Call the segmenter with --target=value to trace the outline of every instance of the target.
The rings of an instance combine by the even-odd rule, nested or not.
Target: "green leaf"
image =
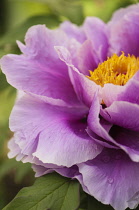
[[[70,179],[59,176],[61,175],[55,174],[49,174],[37,179],[33,186],[24,188],[19,192],[16,196],[3,210],[14,210],[12,209],[21,210],[49,210],[47,209],[56,210],[66,210],[70,209],[71,210],[75,210],[78,208],[79,204],[79,183],[76,181],[71,181]]]

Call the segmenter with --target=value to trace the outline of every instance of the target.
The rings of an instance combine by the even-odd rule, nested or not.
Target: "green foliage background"
[[[86,16],[96,16],[101,18],[106,22],[109,20],[113,12],[120,7],[124,7],[130,4],[139,2],[135,0],[88,0],[1,0],[0,3],[0,57],[8,53],[20,53],[16,45],[16,40],[24,41],[24,36],[28,28],[33,25],[38,24],[46,24],[46,26],[50,28],[54,28],[58,26],[61,22],[67,19],[74,23],[79,25],[82,24]],[[14,207],[15,201],[14,199],[10,206],[4,208],[15,196],[21,188],[32,185],[35,181],[34,174],[31,168],[30,164],[25,164],[18,162],[14,159],[9,160],[7,157],[8,148],[7,150],[7,141],[12,137],[12,133],[10,131],[8,127],[8,121],[11,110],[13,106],[16,95],[16,90],[7,83],[4,75],[0,71],[0,209],[6,209],[10,210],[14,209],[18,210],[19,209],[27,210],[29,209],[26,205],[22,206],[16,206],[17,204]],[[82,210],[89,209],[91,210],[112,209],[111,207],[105,206],[101,204],[94,199],[81,192],[80,201],[80,206],[78,209]],[[50,209],[61,209],[73,210],[78,203],[76,200],[74,203],[74,197],[72,201],[73,203],[71,209],[67,209],[67,207],[56,208],[56,207],[52,205]],[[23,204],[24,200],[20,196],[27,191],[23,189],[17,196],[15,199],[19,201]],[[41,206],[33,208],[39,210],[44,209],[44,206],[39,205]],[[59,182],[61,183],[63,181],[58,175]],[[36,188],[30,187],[28,191],[33,190]],[[79,187],[75,186],[74,187],[77,191]],[[34,186],[38,185],[39,181],[34,185]],[[77,183],[72,184],[77,186]],[[38,179],[42,181],[42,178]],[[35,199],[32,196],[31,199]],[[46,179],[47,184],[47,178]]]

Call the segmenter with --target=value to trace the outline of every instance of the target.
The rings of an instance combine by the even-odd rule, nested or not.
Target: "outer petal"
[[[41,162],[38,158],[34,157],[31,155],[26,155],[21,153],[21,151],[20,147],[16,144],[14,138],[16,137],[14,136],[8,143],[8,147],[10,150],[9,154],[8,152],[8,157],[11,158],[13,158],[16,154],[16,160],[18,161],[22,160],[23,163],[29,162],[33,164],[32,167],[35,172],[35,176],[37,177],[42,176],[44,175],[52,172],[55,171],[63,176],[70,177],[74,177],[74,176],[79,174],[78,167],[76,166],[75,165],[69,168],[55,165],[53,164],[49,164]]]
[[[135,208],[138,205],[139,201],[139,175],[138,177],[139,171],[139,163],[135,163],[130,160],[127,155],[122,152],[121,150],[116,150],[109,149],[105,150],[93,160],[86,163],[83,163],[78,165],[79,169],[79,171],[82,175],[82,181],[91,195],[95,197],[98,200],[105,204],[109,204],[112,205],[115,210],[122,210],[127,208],[127,207],[131,208]]]
[[[69,104],[74,105],[79,104],[75,93],[71,84],[68,74],[68,69],[66,65],[59,59],[57,54],[54,49],[54,45],[66,45],[68,41],[67,37],[63,32],[58,30],[54,31],[49,30],[44,26],[35,26],[30,29],[27,33],[26,38],[26,46],[20,45],[25,55],[10,55],[4,56],[1,60],[1,67],[4,73],[6,74],[8,82],[15,87],[20,90],[26,91],[35,94],[39,95],[44,96],[55,99],[59,99],[64,101]],[[50,100],[47,101],[50,102]]]
[[[120,54],[122,50],[123,51],[127,54],[132,54],[136,56],[139,56],[139,51],[138,47],[139,43],[139,30],[138,32],[139,24],[139,4],[135,5],[137,6],[130,7],[126,9],[121,10],[117,12],[109,23],[108,26],[110,34],[110,44],[111,48],[110,50],[110,54],[115,53]],[[119,20],[120,18],[120,22]]]
[[[97,18],[93,17],[87,17],[85,21],[83,27],[85,31],[87,38],[91,40],[94,51],[97,56],[99,60],[99,62],[102,62],[107,59],[107,53],[109,45],[108,43],[107,32],[106,26],[104,22]]]
[[[61,60],[65,62],[69,68],[69,74],[72,84],[77,95],[79,100],[87,106],[90,107],[95,93],[99,91],[100,87],[101,86],[96,85],[96,83],[95,83],[87,78],[87,77],[79,72],[77,68],[76,69],[72,63],[71,55],[67,49],[63,47],[58,47],[57,45],[56,49],[59,56]]]
[[[10,126],[12,131],[16,133],[16,137],[15,142],[20,148],[22,154],[27,155],[31,154],[38,159],[44,163],[51,163],[57,165],[63,165],[69,167],[77,163],[86,161],[95,157],[102,151],[102,147],[97,145],[87,134],[85,130],[87,126],[83,119],[85,114],[86,114],[86,110],[76,109],[66,109],[55,106],[51,106],[43,102],[25,95],[15,106],[12,113],[10,121]]]
[[[19,147],[15,142],[14,138],[12,138],[8,143],[8,147],[10,150],[9,154],[8,152],[8,157],[11,158],[12,158],[19,155],[20,154],[21,156],[21,152]],[[23,154],[22,158],[24,156]]]
[[[10,149],[10,153],[9,151],[8,156],[9,158],[13,158],[16,154],[16,160],[18,161],[22,160],[23,163],[29,162],[33,164],[32,167],[35,173],[35,177],[37,177],[42,176],[46,174],[51,173],[54,171],[55,171],[63,176],[70,177],[70,178],[74,177],[74,176],[79,174],[78,168],[77,166],[73,166],[69,168],[55,165],[53,164],[49,164],[45,163],[45,164],[39,160],[35,157],[31,156],[33,155],[28,155],[28,156],[21,153],[21,151],[20,147],[16,144],[14,138],[16,137],[14,136],[15,137],[11,139],[8,144],[8,148]]]

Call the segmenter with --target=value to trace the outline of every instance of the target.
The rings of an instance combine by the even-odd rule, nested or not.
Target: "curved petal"
[[[11,158],[15,157],[16,155],[16,157],[20,154],[21,156],[21,152],[20,148],[15,142],[14,138],[10,139],[10,141],[8,143],[8,147],[10,150],[8,154],[8,157]]]
[[[43,175],[54,172],[54,171],[58,173],[63,176],[71,178],[75,177],[78,173],[79,175],[78,168],[77,166],[73,166],[68,168],[67,167],[63,167],[55,168],[53,165],[53,168],[49,168],[39,165],[37,165],[33,164],[32,167],[35,173],[35,177],[43,176]]]
[[[45,103],[29,96],[24,96],[15,106],[12,112],[10,120],[10,127],[12,131],[16,133],[16,137],[15,142],[20,148],[22,154],[27,155],[31,154],[38,159],[44,163],[49,163],[57,165],[61,165],[69,167],[77,163],[83,162],[93,158],[101,152],[102,147],[97,145],[88,135],[85,130],[87,125],[84,121],[86,110],[57,107],[58,106],[52,106]]]
[[[117,148],[121,149],[126,152],[133,161],[138,162],[139,162],[139,143],[138,145],[139,139],[139,132],[137,131],[131,131],[127,129],[118,127],[119,128],[115,130],[115,127],[118,128],[114,125],[112,126],[109,131],[104,127],[103,128],[103,123],[100,122],[103,120],[99,119],[103,117],[99,114],[101,114],[102,110],[100,112],[100,105],[98,100],[96,96],[95,100],[93,100],[92,105],[89,112],[88,119],[88,134],[97,142],[103,146],[110,148]],[[106,112],[105,114],[105,118],[103,119],[107,120],[106,117]],[[121,118],[123,117],[120,114]]]
[[[94,94],[100,90],[100,86],[98,85],[94,82],[89,79],[84,75],[79,72],[77,68],[76,69],[72,63],[72,61],[70,53],[66,48],[62,47],[56,47],[57,52],[61,60],[65,62],[69,68],[69,74],[72,84],[77,95],[79,100],[87,106],[90,107],[93,99],[94,98]]]
[[[108,143],[109,145],[109,147],[116,145],[114,146],[118,146],[117,145],[111,136],[109,135],[108,130],[105,126],[101,126],[104,124],[102,123],[101,125],[101,122],[100,117],[99,119],[101,104],[100,106],[99,100],[97,94],[95,94],[93,99],[92,104],[90,108],[87,120],[88,124],[88,131],[89,135],[93,137],[95,133],[96,139],[95,137],[96,141],[98,139],[98,142],[103,145],[104,145],[105,142],[105,147]],[[98,135],[99,139],[97,138]],[[101,141],[102,139],[102,143]]]
[[[106,149],[104,151],[93,160],[86,163],[83,163],[78,165],[79,169],[79,171],[82,175],[82,180],[83,184],[88,188],[89,194],[93,196],[98,200],[105,204],[110,204],[116,210],[122,210],[128,208],[126,207],[132,208],[136,208],[139,202],[139,195],[138,197],[139,191],[139,175],[138,177],[139,171],[139,163],[135,163],[130,160],[129,157],[120,150]]]
[[[120,100],[122,101],[126,101],[137,104],[139,105],[139,93],[138,95],[139,91],[139,70],[126,84],[119,95],[118,94],[117,100],[120,101]]]
[[[102,62],[107,59],[107,55],[109,44],[108,45],[108,40],[107,36],[108,36],[106,24],[101,20],[99,18],[91,17],[87,17],[83,25],[83,27],[87,37],[87,39],[91,40],[94,51],[97,56],[99,60],[99,62]]]
[[[136,7],[132,7],[131,11],[129,8],[124,10],[121,10],[121,12],[118,12],[114,17],[115,18],[111,20],[108,25],[110,36],[110,46],[111,46],[110,50],[110,54],[114,53],[119,54],[120,54],[123,50],[126,55],[130,54],[132,55],[139,56],[139,51],[138,47],[139,43],[139,29],[138,31],[139,25],[139,4],[137,4]],[[119,16],[118,18],[117,19],[118,14]],[[118,21],[119,19],[120,17],[120,21]],[[121,14],[119,15],[118,13],[119,13]]]
[[[101,97],[104,102],[104,103],[106,106],[110,106],[113,102],[118,100],[118,97],[124,89],[124,86],[122,86],[116,85],[108,83],[106,84],[105,84],[103,88],[101,90]]]
[[[32,167],[35,173],[35,177],[37,177],[42,176],[46,174],[51,173],[54,171],[55,171],[63,176],[70,177],[70,178],[74,177],[74,176],[79,174],[78,167],[75,165],[69,168],[65,167],[58,166],[53,164],[49,164],[45,163],[45,164],[39,160],[38,159],[38,158],[31,156],[33,155],[28,155],[28,156],[21,153],[21,149],[20,148],[15,142],[15,135],[8,143],[8,147],[10,150],[9,154],[8,152],[8,157],[11,158],[15,157],[16,154],[16,160],[19,161],[21,160],[23,163],[27,163],[28,162],[32,163]]]
[[[139,104],[139,93],[138,95],[139,89],[139,71],[123,86],[122,86],[111,84],[105,84],[103,88],[101,90],[101,97],[103,100],[106,106],[110,106],[114,101],[125,101],[130,102],[135,104]]]
[[[139,117],[138,119],[139,113],[139,105],[130,103],[129,102],[121,101],[116,101],[112,103],[112,105],[107,108],[103,109],[101,109],[100,113],[103,118],[112,124],[120,126],[125,128],[128,129],[135,131],[139,131]]]
[[[97,57],[93,48],[91,40],[86,40],[79,49],[78,52],[77,56],[78,62],[78,66],[77,66],[80,72],[84,74],[85,75],[89,75],[89,70],[95,70],[93,69],[97,68],[98,62],[99,64],[99,59]]]
[[[137,131],[133,131],[117,126],[114,125],[111,129],[109,133],[110,133],[110,134],[113,138],[119,147],[125,151],[133,161],[138,162],[139,162],[139,132]]]
[[[43,26],[40,25],[38,26],[31,27],[27,33],[26,38],[26,46],[22,47],[23,55],[10,55],[4,56],[1,60],[1,67],[6,76],[9,83],[18,89],[35,94],[39,95],[48,97],[54,99],[58,99],[62,100],[68,104],[75,105],[79,104],[79,102],[74,91],[68,75],[68,69],[64,62],[59,59],[57,54],[54,49],[54,45],[67,45],[68,40],[66,35],[62,31],[58,30],[52,31]]]
[[[90,107],[95,93],[98,92],[99,92],[100,87],[97,85],[92,81],[85,77],[83,74],[79,73],[77,69],[75,69],[72,65],[69,69],[69,73],[71,80],[72,83],[75,91],[80,101],[84,103],[86,106]]]
[[[102,138],[104,137],[99,136],[95,133],[88,127],[86,130],[89,136],[95,141],[97,141],[95,142],[103,146],[104,147],[108,148],[112,148],[117,149],[117,146],[113,143],[109,141],[107,141],[107,139]],[[109,124],[109,128],[110,126],[109,131],[106,132],[109,132],[110,130],[111,127],[112,129],[112,125]]]

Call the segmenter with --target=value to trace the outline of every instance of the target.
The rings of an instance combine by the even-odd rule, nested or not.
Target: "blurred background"
[[[11,53],[20,53],[16,45],[16,40],[23,41],[25,33],[30,26],[37,24],[46,24],[47,27],[52,28],[58,27],[61,22],[65,20],[69,20],[74,23],[78,25],[82,24],[86,16],[96,16],[100,18],[106,22],[111,18],[112,13],[116,10],[121,7],[125,7],[130,4],[133,4],[139,2],[139,0],[73,0],[0,0],[0,59],[4,54]],[[16,95],[16,90],[7,83],[5,77],[0,71],[0,210],[8,203],[14,198],[17,193],[22,187],[29,186],[35,182],[34,174],[31,168],[30,164],[25,164],[18,162],[14,159],[9,160],[7,157],[8,148],[7,150],[7,141],[12,137],[12,133],[10,131],[8,127],[8,120],[11,110],[13,106]],[[97,203],[97,209],[104,209],[102,205]]]

